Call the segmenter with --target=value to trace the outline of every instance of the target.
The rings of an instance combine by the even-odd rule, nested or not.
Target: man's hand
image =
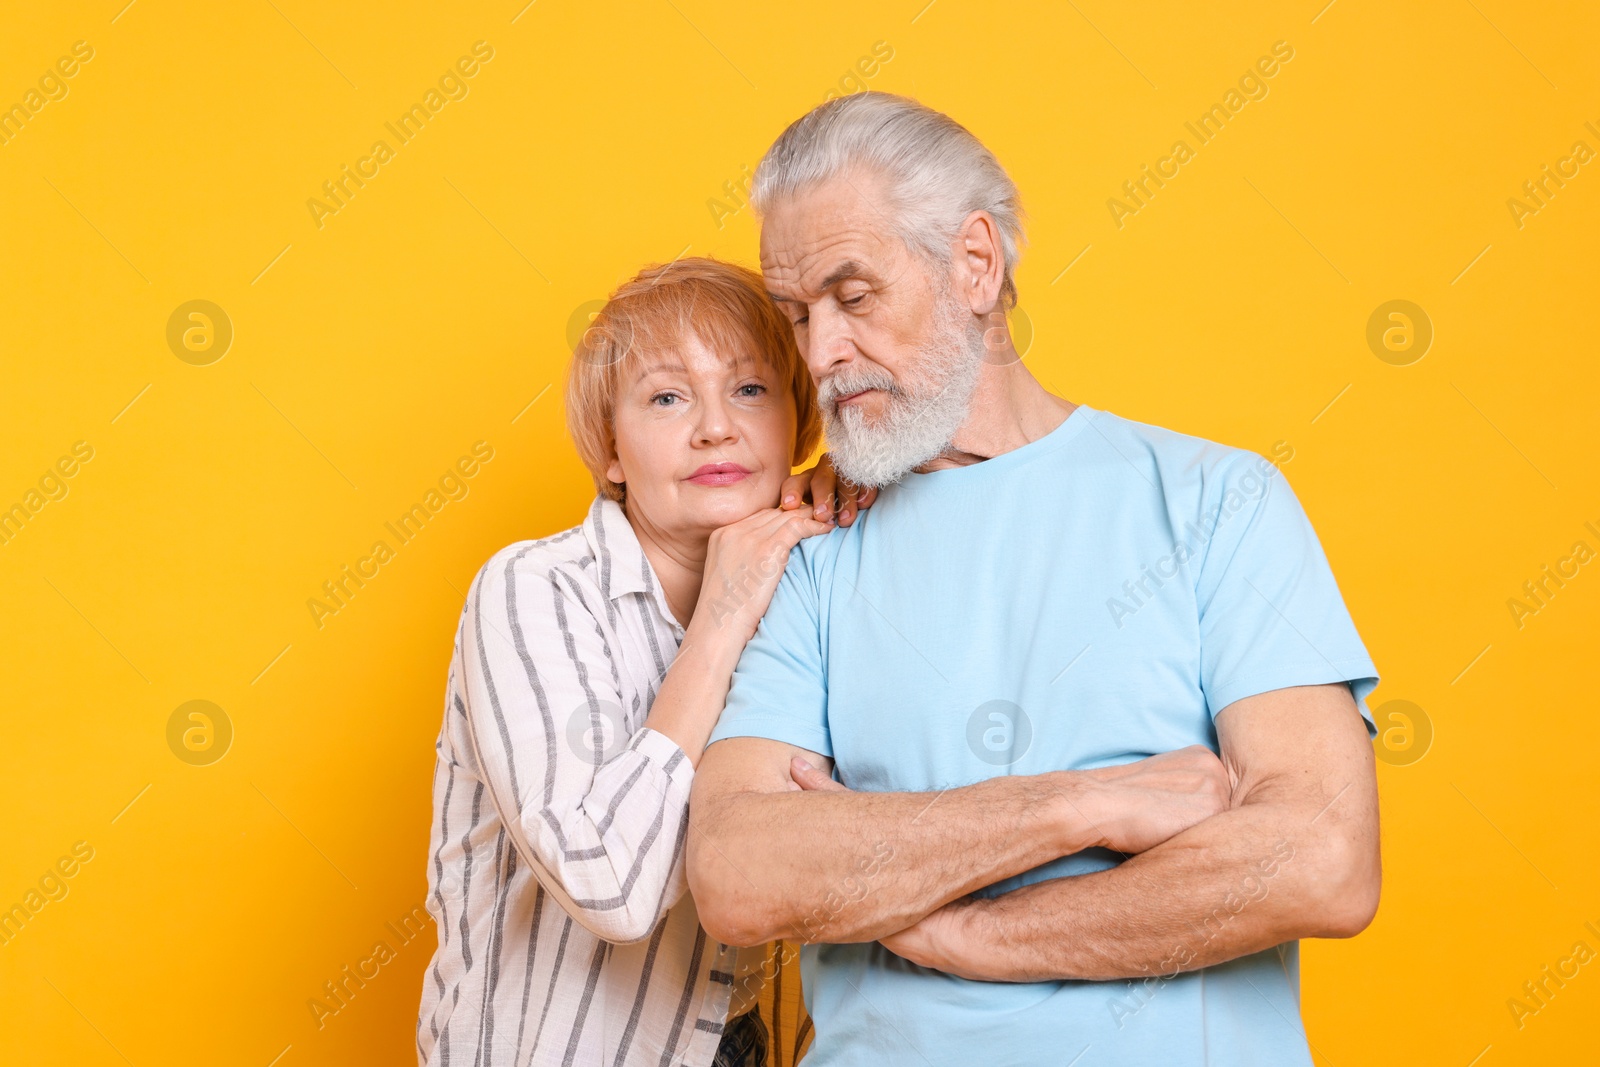
[[[916,965],[971,980],[989,980],[968,961],[971,954],[965,951],[968,909],[981,905],[981,901],[971,896],[958,899],[931,913],[915,924],[900,932],[881,939],[880,944]]]
[[[1229,807],[1231,784],[1228,771],[1217,755],[1203,745],[1194,745],[1123,764],[1080,772],[1085,783],[1078,805],[1080,811],[1101,836],[1099,846],[1127,854],[1141,853]]]
[[[858,486],[837,475],[830,454],[824,453],[814,467],[785,479],[780,490],[780,508],[787,511],[800,508],[804,504],[811,504],[813,517],[824,522],[837,522],[838,526],[849,527],[858,513],[870,507],[878,495],[879,489]]]

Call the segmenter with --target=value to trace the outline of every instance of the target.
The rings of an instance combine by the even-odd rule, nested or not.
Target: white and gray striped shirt
[[[641,725],[684,635],[619,504],[598,495],[582,525],[543,540],[518,542],[500,551],[479,571],[464,605],[449,672],[445,717],[437,743],[428,904],[440,941],[426,975],[416,1035],[423,1067],[514,1065],[706,1065],[713,1060],[738,975],[741,1007],[754,1001],[751,967],[739,967],[740,951],[707,938],[686,888],[683,857],[693,768],[674,741]]]

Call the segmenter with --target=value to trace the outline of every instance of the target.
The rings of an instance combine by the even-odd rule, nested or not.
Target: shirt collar
[[[603,595],[613,601],[632,593],[641,593],[653,602],[663,619],[680,635],[683,629],[667,604],[659,581],[620,504],[598,493],[581,528],[596,560],[597,576]]]

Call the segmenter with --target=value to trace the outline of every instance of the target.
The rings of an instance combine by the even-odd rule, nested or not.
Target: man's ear
[[[957,251],[965,276],[959,285],[965,287],[964,297],[975,315],[984,316],[997,309],[1004,276],[1004,253],[997,224],[988,211],[979,210],[968,214],[957,237]]]

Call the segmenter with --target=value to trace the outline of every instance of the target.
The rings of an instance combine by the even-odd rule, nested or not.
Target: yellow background
[[[1431,748],[1380,765],[1386,882],[1378,920],[1355,941],[1305,943],[1303,1010],[1319,1065],[1591,1062],[1600,1028],[1600,964],[1591,963],[1518,1028],[1506,1003],[1600,925],[1594,777],[1600,566],[1590,562],[1519,629],[1506,603],[1581,540],[1600,551],[1595,321],[1600,162],[1591,162],[1519,229],[1506,201],[1600,125],[1600,18],[1593,5],[1471,0],[1231,5],[1232,15],[1094,0],[1005,10],[954,0],[765,6],[700,0],[346,6],[277,0],[9,5],[0,42],[0,104],[18,100],[79,39],[95,54],[0,152],[0,508],[19,502],[78,440],[95,454],[0,552],[5,691],[0,906],[10,907],[80,840],[95,854],[0,952],[0,1062],[8,1064],[407,1064],[430,929],[319,1030],[306,1003],[423,899],[433,751],[454,627],[467,581],[496,548],[576,524],[593,491],[564,434],[559,387],[570,317],[648,262],[709,253],[753,263],[757,231],[747,209],[718,221],[711,206],[789,121],[823,98],[881,40],[894,54],[859,84],[915,95],[974,129],[1017,178],[1032,221],[1020,282],[1034,372],[1060,394],[1126,416],[1265,452],[1288,441],[1286,474],[1313,520],[1384,682],[1372,701],[1412,700],[1432,724]],[[320,630],[305,605],[480,439],[495,459]],[[1120,230],[1105,204],[1282,39],[1295,57]],[[306,205],[480,39],[494,59],[320,229]],[[1434,324],[1432,349],[1409,367],[1383,363],[1365,343],[1368,316],[1391,298],[1415,301]],[[197,298],[224,308],[236,335],[224,358],[204,367],[179,361],[165,339],[173,309]],[[180,762],[166,741],[172,711],[194,698],[215,702],[235,728],[230,751],[207,767]]]

